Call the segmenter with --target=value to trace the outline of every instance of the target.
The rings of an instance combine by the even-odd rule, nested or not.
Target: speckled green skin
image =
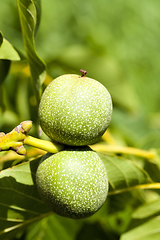
[[[106,130],[111,120],[112,110],[112,102],[111,97],[108,91],[102,84],[97,81],[93,79],[72,74],[66,74],[68,75],[63,75],[57,78],[50,83],[45,90],[42,96],[39,107],[39,118],[42,129],[51,139],[64,144],[77,146],[88,145],[95,143],[103,134]]]
[[[93,151],[88,147],[77,147],[77,150],[71,149],[65,150],[52,155],[47,153],[43,158],[37,170],[36,175],[36,180],[37,186],[39,193],[43,200],[53,212],[65,217],[78,219],[88,217],[95,213],[102,206],[106,199],[108,192],[108,179],[106,169],[102,161],[99,157],[97,153]]]

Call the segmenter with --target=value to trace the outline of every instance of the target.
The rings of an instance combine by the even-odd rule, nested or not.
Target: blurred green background
[[[42,0],[42,13],[40,25],[36,37],[36,48],[39,55],[45,62],[47,66],[47,72],[53,78],[66,73],[79,73],[79,69],[83,68],[88,72],[87,76],[96,79],[105,85],[112,95],[114,107],[112,122],[109,129],[120,144],[143,148],[145,149],[154,148],[159,148],[160,142],[160,82],[159,78],[160,74],[160,57],[159,53],[160,47],[160,16],[159,12],[160,8],[160,1],[140,0],[123,1],[117,0],[110,1],[102,0],[90,0],[84,1],[68,0]],[[10,72],[1,88],[0,97],[0,102],[1,106],[0,113],[0,131],[8,132],[23,120],[31,119],[36,124],[37,119],[32,88],[25,60],[21,62],[13,62],[11,68]],[[6,0],[0,2],[0,29],[7,40],[23,53],[25,53],[22,38],[17,7],[15,0]],[[33,127],[32,134],[36,134]]]
[[[46,63],[48,75],[43,86],[43,89],[54,78],[62,74],[73,73],[80,74],[79,69],[87,70],[87,76],[94,78],[104,84],[112,95],[114,108],[112,120],[109,129],[110,133],[116,139],[118,144],[146,149],[159,148],[160,144],[160,56],[160,1],[156,0],[152,1],[148,0],[132,0],[128,1],[124,0],[90,0],[84,1],[68,0],[42,0],[42,13],[39,28],[36,35],[36,49],[38,54]],[[109,196],[108,200],[101,210],[91,219],[76,222],[69,219],[66,220],[54,215],[37,223],[29,228],[29,232],[28,239],[35,239],[42,234],[40,230],[44,224],[47,230],[48,235],[51,229],[56,236],[67,235],[69,239],[79,231],[76,239],[106,239],[106,232],[109,239],[119,239],[119,235],[125,231],[127,227],[131,217],[132,210],[138,206],[141,202],[147,201],[148,197],[153,198],[151,192],[143,196],[144,192],[129,192],[122,194]],[[30,134],[36,136],[38,123],[37,108],[27,63],[24,57],[23,61],[12,62],[10,71],[4,82],[0,86],[0,131],[9,132],[22,121],[29,119],[33,121],[33,127]],[[6,39],[25,56],[25,51],[22,37],[16,0],[0,1],[0,29]],[[144,161],[145,168],[155,181],[159,182],[159,168],[155,165]],[[134,223],[137,226],[142,223],[136,219]],[[78,231],[80,223],[82,228]],[[67,234],[63,229],[67,229]],[[112,233],[110,238],[110,229]]]

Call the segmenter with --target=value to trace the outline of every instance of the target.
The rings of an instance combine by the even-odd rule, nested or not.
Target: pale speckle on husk
[[[37,170],[36,177],[37,186],[40,194],[45,203],[49,206],[52,211],[62,216],[72,218],[81,218],[88,217],[95,213],[102,206],[106,199],[108,192],[108,179],[106,170],[104,165],[102,161],[96,152],[94,152],[87,147],[85,147],[85,150],[81,149],[75,151],[71,149],[72,150],[63,151],[52,155],[50,154],[45,155]]]
[[[43,94],[40,102],[39,111],[39,116],[40,124],[44,132],[52,139],[59,142],[69,145],[75,145],[79,146],[84,145],[89,145],[95,143],[103,134],[106,130],[111,120],[112,110],[112,102],[111,97],[108,91],[102,84],[97,81],[93,79],[72,74],[63,75],[52,81],[45,90]]]

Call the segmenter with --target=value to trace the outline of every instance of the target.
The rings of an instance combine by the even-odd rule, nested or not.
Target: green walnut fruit
[[[93,79],[83,76],[72,74],[66,74],[68,75],[63,75],[57,78],[50,83],[45,90],[42,96],[39,107],[39,118],[42,129],[51,139],[64,144],[74,146],[78,146],[89,145],[95,143],[101,137],[108,127],[111,120],[112,110],[112,102],[110,94],[106,88],[99,82]]]
[[[76,147],[76,150],[70,147],[69,148],[55,154],[51,154],[47,153],[42,159],[38,167],[36,174],[36,180],[37,188],[42,199],[51,210],[59,215],[70,218],[78,219],[88,217],[92,215],[101,208],[106,199],[108,192],[108,179],[106,169],[102,161],[96,152],[92,151],[90,148],[85,146],[86,147]]]

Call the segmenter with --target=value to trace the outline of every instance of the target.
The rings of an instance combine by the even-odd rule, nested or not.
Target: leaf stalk
[[[56,153],[62,150],[64,147],[63,145],[58,143],[54,143],[50,141],[40,139],[27,135],[32,126],[32,121],[25,121],[21,123],[10,132],[6,134],[2,133],[0,133],[0,151],[5,151],[10,150],[10,149],[15,151],[19,154],[21,155],[25,155],[26,153],[26,149],[25,151],[24,145],[28,145],[51,153]]]

